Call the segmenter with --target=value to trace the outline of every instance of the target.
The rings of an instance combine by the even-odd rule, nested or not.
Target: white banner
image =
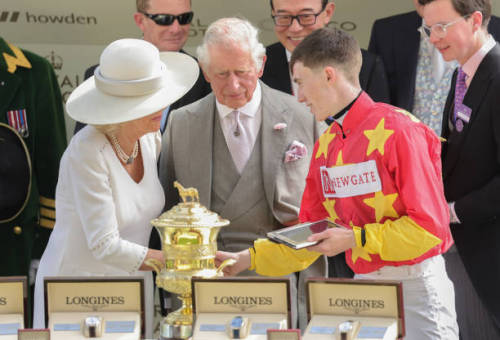
[[[0,35],[7,41],[46,57],[55,68],[64,97],[67,98],[72,89],[83,80],[83,74],[86,68],[97,63],[102,49],[113,40],[127,37],[140,38],[142,33],[134,24],[135,0],[126,0],[1,0],[0,15]],[[191,0],[195,14],[185,49],[192,54],[200,42],[206,28],[212,22],[220,17],[235,16],[244,17],[256,25],[261,31],[260,39],[266,45],[277,41],[273,31],[273,26],[270,14],[269,0]],[[348,31],[357,38],[361,46],[367,48],[371,27],[375,19],[413,10],[413,0],[337,0],[335,12],[330,25]],[[493,0],[494,14],[500,15],[499,0]],[[67,117],[68,136],[72,135],[74,123]]]

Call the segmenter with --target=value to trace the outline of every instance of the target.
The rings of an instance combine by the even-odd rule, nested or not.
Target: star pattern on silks
[[[368,252],[362,247],[356,247],[358,246],[351,248],[352,252],[351,256],[352,258],[353,263],[355,264],[358,259],[358,258],[362,257],[361,258],[369,262],[373,261],[372,260]],[[350,225],[353,229],[354,225],[351,220]]]
[[[340,166],[344,165],[342,153],[342,150],[340,150],[338,154],[337,159],[335,166]]]
[[[325,209],[328,213],[329,215],[329,219],[335,222],[335,220],[339,219],[339,218],[334,207],[335,207],[336,201],[334,200],[328,200],[328,199],[323,202],[323,205]]]
[[[365,130],[364,135],[368,138],[369,142],[367,149],[366,155],[369,156],[373,151],[378,150],[382,156],[384,153],[384,147],[387,140],[394,132],[394,130],[389,130],[384,128],[385,119],[383,117],[373,130]]]
[[[328,157],[328,147],[331,141],[335,138],[336,134],[334,133],[330,133],[331,127],[330,129],[329,129],[322,134],[319,138],[319,143],[317,152],[315,158],[318,159],[323,153],[326,160]]]
[[[377,224],[384,216],[398,218],[399,216],[395,209],[394,210],[393,204],[399,195],[396,193],[384,195],[382,191],[379,191],[374,194],[374,197],[364,199],[363,202],[367,205],[375,209],[375,215]]]
[[[420,120],[412,114],[409,112],[403,109],[395,109],[394,111],[398,112],[410,118],[413,122],[418,123],[420,122]]]
[[[353,263],[357,263],[356,262],[360,257],[365,260],[369,262],[373,261],[372,260],[369,254],[364,248],[355,246],[357,247],[352,248],[352,259]]]

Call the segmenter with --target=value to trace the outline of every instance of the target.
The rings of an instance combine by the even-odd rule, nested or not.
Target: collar
[[[287,62],[290,63],[292,53],[285,48],[286,58],[287,58]]]
[[[347,136],[359,126],[362,121],[367,118],[366,115],[370,112],[371,108],[375,103],[366,92],[362,91],[358,97],[354,102],[348,112],[343,118],[343,122],[342,126],[344,131]]]
[[[463,70],[467,76],[467,80],[473,78],[480,64],[484,58],[490,51],[494,47],[496,43],[495,39],[489,34],[487,39],[480,49],[471,57],[467,61],[462,67]]]
[[[358,94],[353,101],[344,108],[334,115],[329,117],[324,121],[329,125],[335,121],[340,125],[342,125],[344,120],[345,116],[359,97],[363,92],[362,89]]]
[[[261,102],[262,96],[262,92],[259,80],[257,83],[254,92],[250,101],[246,103],[243,107],[237,108],[238,111],[252,118],[256,115],[259,109]],[[223,119],[228,115],[236,109],[234,109],[222,104],[216,99],[216,107],[220,118]]]
[[[0,57],[1,65],[0,63],[0,68],[6,69],[10,73],[14,73],[19,65],[19,67],[31,68],[31,64],[23,53],[19,48],[15,46],[10,44],[1,38],[0,39],[0,51],[4,51]]]

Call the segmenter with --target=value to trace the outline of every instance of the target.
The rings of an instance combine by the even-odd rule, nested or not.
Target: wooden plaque
[[[268,329],[267,332],[267,340],[300,340],[301,338],[301,333],[300,329],[287,329],[283,330],[277,329]]]
[[[369,318],[390,318],[397,320],[398,338],[404,337],[405,333],[402,284],[401,281],[340,279],[332,278],[311,278],[306,281],[308,321],[315,315],[340,315],[354,319],[358,317]]]
[[[132,312],[136,313],[140,316],[141,328],[141,337],[144,338],[145,334],[144,277],[126,277],[110,277],[106,278],[100,277],[45,277],[44,282],[46,328],[49,323],[49,318],[52,313],[86,313],[90,315],[102,312],[110,313],[115,312]]]
[[[27,301],[27,278],[24,276],[9,276],[5,277],[0,277],[0,314],[18,314],[22,316],[24,323],[21,328],[23,328],[28,324]]]
[[[48,329],[19,329],[18,332],[18,340],[50,340],[50,330]]]
[[[291,325],[291,309],[290,278],[274,278],[250,277],[212,278],[208,279],[192,277],[193,314],[196,315],[200,313],[229,313],[236,314],[240,313],[261,314],[282,314],[287,316],[288,325]]]

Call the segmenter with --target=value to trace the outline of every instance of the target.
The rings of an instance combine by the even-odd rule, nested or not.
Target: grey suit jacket
[[[297,102],[296,98],[283,92],[275,90],[260,82],[262,93],[262,119],[260,135],[261,139],[262,174],[266,201],[274,217],[273,226],[242,225],[240,229],[250,229],[257,230],[259,235],[266,235],[263,231],[297,219],[312,151],[316,140],[326,127],[326,123],[316,123],[313,116],[305,106]],[[169,116],[169,121],[164,135],[160,163],[160,180],[165,190],[167,210],[178,203],[178,195],[172,181],[177,180],[185,187],[194,187],[198,189],[201,203],[211,209],[212,180],[213,174],[212,161],[214,152],[213,141],[214,121],[217,113],[214,94],[212,93],[198,101],[174,111]],[[298,308],[299,324],[304,330],[306,325],[305,278],[312,276],[323,276],[327,274],[326,258],[323,256],[299,275],[298,286],[297,304],[292,303],[292,315]],[[244,195],[237,195],[228,202],[220,213],[222,217],[233,221],[246,214],[250,209]],[[308,150],[308,155],[300,160],[284,163],[285,153],[294,140],[304,143]],[[286,123],[286,128],[277,131],[273,128],[278,123]],[[293,302],[295,300],[295,285],[292,289]],[[251,217],[242,220],[252,221]]]
[[[326,126],[322,123],[317,123],[310,112],[292,96],[273,89],[260,82],[262,90],[262,123],[261,127],[262,149],[262,160],[265,194],[269,207],[277,221],[281,224],[297,219],[311,155],[315,142]],[[213,93],[170,114],[167,129],[164,134],[160,163],[160,177],[166,196],[166,210],[179,202],[177,191],[173,186],[173,181],[178,180],[184,187],[194,187],[198,189],[201,204],[209,208],[211,203],[213,136],[214,119],[216,112],[215,97]],[[305,144],[308,150],[308,155],[300,160],[284,163],[285,153],[294,139]],[[231,208],[225,209],[226,213],[223,217],[231,220],[248,210],[243,200],[239,202],[230,202]],[[278,123],[286,123],[286,128],[277,131],[273,128]]]

